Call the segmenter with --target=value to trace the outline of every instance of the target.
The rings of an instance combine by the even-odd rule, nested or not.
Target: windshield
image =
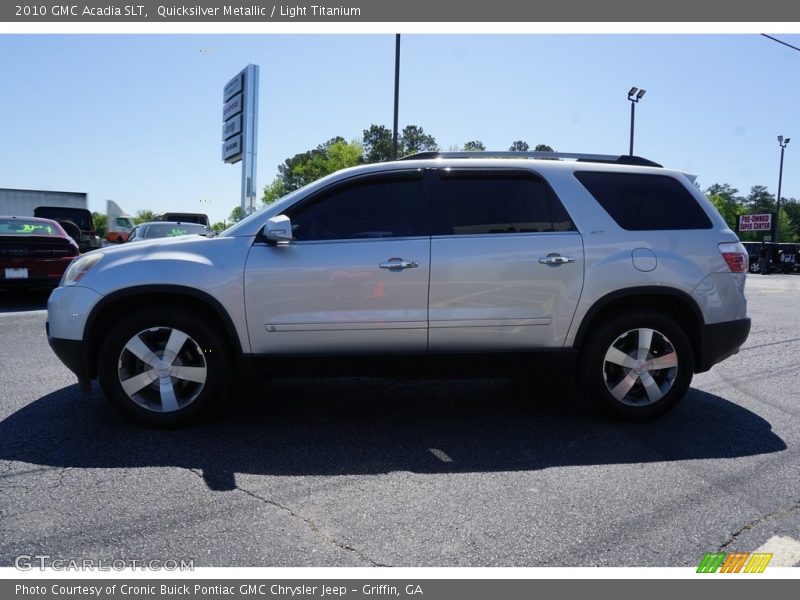
[[[146,239],[170,237],[193,234],[208,235],[212,234],[212,230],[204,225],[185,223],[178,224],[168,223],[162,224],[153,224],[148,227],[144,236]]]
[[[16,219],[0,219],[0,234],[9,235],[26,235],[49,236],[61,236],[62,234],[55,225],[49,223],[15,218]]]

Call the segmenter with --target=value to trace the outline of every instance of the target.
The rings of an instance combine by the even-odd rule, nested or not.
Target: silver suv
[[[751,329],[744,292],[749,257],[734,233],[687,176],[638,157],[544,153],[424,153],[403,160],[343,170],[296,191],[247,218],[215,238],[185,237],[105,248],[76,258],[49,299],[47,332],[50,346],[86,388],[96,376],[107,398],[129,414],[150,422],[171,423],[197,416],[225,399],[234,381],[300,366],[293,372],[316,373],[327,365],[337,373],[403,366],[434,369],[457,362],[481,374],[491,367],[540,364],[547,356],[559,356],[586,393],[617,418],[646,419],[668,411],[685,395],[692,377],[738,351]]]

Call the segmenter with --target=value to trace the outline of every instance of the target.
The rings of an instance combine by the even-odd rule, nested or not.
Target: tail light
[[[731,272],[738,273],[747,272],[749,267],[749,257],[745,248],[741,243],[737,242],[719,243],[719,249]]]

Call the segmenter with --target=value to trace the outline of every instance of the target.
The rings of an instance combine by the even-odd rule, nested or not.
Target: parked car
[[[83,208],[74,208],[58,206],[39,206],[34,209],[34,216],[59,221],[68,221],[75,225],[79,231],[79,238],[75,240],[78,245],[81,252],[85,252],[99,248],[101,244],[94,228],[91,212],[87,209]]]
[[[516,363],[527,369],[554,355],[564,362],[563,380],[576,380],[585,394],[614,416],[636,420],[652,418],[673,408],[684,396],[694,375],[737,352],[751,330],[744,290],[748,261],[746,250],[708,200],[685,175],[639,157],[522,152],[425,153],[397,161],[345,169],[295,191],[212,238],[192,236],[127,244],[90,253],[74,261],[48,303],[48,340],[54,351],[85,386],[97,376],[107,399],[132,416],[152,423],[173,423],[195,417],[224,402],[233,382],[284,373],[315,374],[327,366],[335,373],[390,372],[408,365],[412,373],[459,363],[473,376]]]
[[[164,221],[178,221],[184,223],[196,223],[208,226],[210,226],[209,218],[206,214],[200,213],[191,213],[170,212],[160,215],[159,220]]]
[[[128,237],[129,242],[196,234],[210,237],[215,235],[215,231],[208,226],[194,223],[172,222],[165,222],[160,221],[139,224],[132,229]]]
[[[33,217],[12,217],[0,217],[0,288],[41,287],[53,287],[57,286],[64,272],[74,257],[78,256],[79,250],[77,245],[56,221]]]

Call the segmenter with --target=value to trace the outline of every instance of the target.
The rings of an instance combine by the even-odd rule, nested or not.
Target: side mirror
[[[276,243],[289,243],[293,238],[291,220],[285,215],[278,215],[267,220],[262,230],[264,236],[268,241]]]

